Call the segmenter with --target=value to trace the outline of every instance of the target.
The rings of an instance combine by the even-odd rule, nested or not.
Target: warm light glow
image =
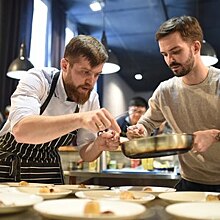
[[[210,66],[215,64],[219,61],[218,60],[216,53],[214,49],[209,43],[204,40],[203,41],[201,49],[201,58],[205,66]]]
[[[205,65],[206,66],[211,66],[217,63],[218,62],[218,58],[210,56],[201,55],[201,58],[203,62]]]
[[[13,71],[7,72],[7,76],[14,79],[18,79],[18,80],[25,76],[27,73],[27,71],[19,70],[20,71],[16,70],[18,71]]]
[[[106,62],[103,67],[102,72],[102,74],[109,74],[117,72],[120,70],[120,66],[116,64],[112,63],[110,63]]]
[[[91,3],[90,6],[91,10],[94,11],[101,11],[102,9],[102,7],[101,2],[97,1],[95,1]]]
[[[138,74],[134,74],[136,75],[134,76],[136,80],[142,80],[143,79],[143,75],[139,73]]]

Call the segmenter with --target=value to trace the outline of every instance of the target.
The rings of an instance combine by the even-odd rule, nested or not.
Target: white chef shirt
[[[20,80],[16,90],[11,97],[11,109],[8,120],[5,125],[0,132],[0,136],[1,136],[8,132],[12,132],[13,126],[19,121],[25,117],[31,115],[40,115],[40,108],[48,96],[53,75],[59,70],[52,68],[44,68],[40,70],[33,68],[28,71],[28,74]],[[64,87],[62,77],[62,71],[61,71],[54,93],[48,105],[42,115],[56,116],[74,113],[77,105],[75,102],[67,101],[67,96]],[[94,110],[100,108],[100,106],[97,92],[94,89],[91,93],[88,101],[82,105],[79,105],[79,112],[85,112]],[[82,128],[78,129],[77,136],[77,146],[80,148],[86,144],[92,141],[96,138],[96,134],[88,130]]]

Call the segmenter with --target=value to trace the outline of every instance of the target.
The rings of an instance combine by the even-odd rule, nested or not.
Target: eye
[[[83,73],[87,75],[90,73],[88,70],[84,70]]]
[[[164,57],[167,57],[169,55],[166,53],[162,53],[160,54]]]
[[[181,52],[181,50],[173,50],[175,51],[172,51],[172,54],[176,55],[174,54],[180,54]]]

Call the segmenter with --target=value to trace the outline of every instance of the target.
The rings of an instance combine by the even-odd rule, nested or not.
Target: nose
[[[173,56],[168,54],[165,59],[166,63],[169,65],[175,61],[175,58],[174,60]]]
[[[95,83],[95,79],[94,74],[89,74],[86,79],[86,83],[91,84],[89,85],[94,85]]]

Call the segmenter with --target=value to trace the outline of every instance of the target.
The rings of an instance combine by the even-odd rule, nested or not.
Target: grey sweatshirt
[[[208,77],[201,83],[197,85],[191,85],[191,86],[184,84],[181,77],[174,77],[161,83],[155,91],[149,101],[149,109],[138,122],[144,125],[149,133],[155,128],[157,128],[163,121],[167,121],[175,133],[186,133],[191,134],[196,131],[210,129],[220,129],[220,69],[210,67],[209,70]],[[205,153],[194,153],[191,151],[183,154],[179,154],[179,159],[181,167],[181,176],[185,179],[194,182],[205,184],[211,184],[215,185],[220,184],[220,142],[213,144]]]

